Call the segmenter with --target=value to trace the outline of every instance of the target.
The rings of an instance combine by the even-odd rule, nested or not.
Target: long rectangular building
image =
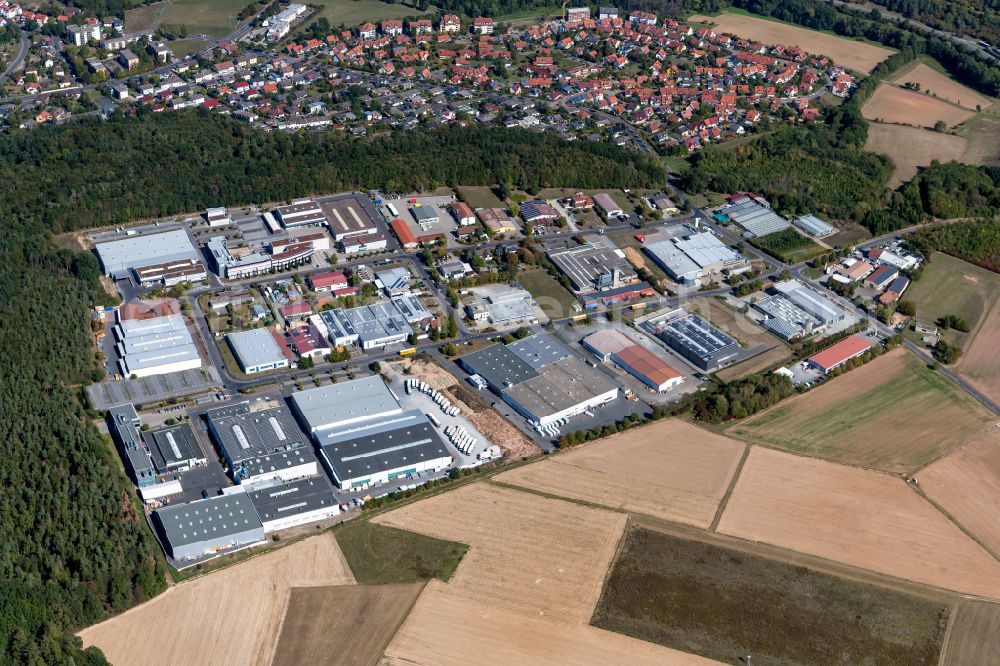
[[[289,367],[290,362],[269,328],[261,328],[227,334],[226,339],[244,373],[249,375],[276,369]]]
[[[174,560],[187,561],[262,542],[265,536],[264,527],[249,496],[243,493],[233,494],[208,498],[185,504],[164,507],[153,512],[154,523],[167,551]]]
[[[195,369],[202,367],[202,359],[191,334],[182,316],[176,314],[141,320],[121,320],[113,330],[118,342],[116,346],[121,374],[126,377],[143,377]]]
[[[314,201],[310,199],[300,199],[287,206],[280,206],[275,209],[275,215],[285,228],[290,228],[311,225],[327,224],[327,219],[321,207]]]
[[[106,274],[116,279],[128,278],[133,270],[187,260],[198,262],[199,256],[186,231],[181,229],[158,233],[140,234],[117,240],[97,244],[95,248]]]
[[[158,472],[162,474],[183,471],[195,466],[205,465],[207,460],[201,449],[193,430],[189,424],[184,423],[173,426],[168,426],[149,431],[145,437],[147,441],[152,458]]]
[[[738,342],[729,335],[698,315],[689,313],[681,308],[644,322],[645,327],[691,364],[704,371],[712,371],[736,358],[741,349]]]
[[[262,524],[265,534],[279,530],[336,516],[340,513],[339,505],[328,480],[323,476],[313,476],[249,491],[247,494]]]
[[[592,352],[603,361],[611,361],[637,378],[656,392],[664,392],[681,384],[684,380],[684,376],[658,356],[633,340],[625,333],[616,329],[603,329],[588,336],[581,341],[581,345]]]
[[[396,399],[380,376],[376,375],[293,393],[290,402],[293,410],[306,431],[313,434],[334,428],[340,429],[352,423],[398,415],[402,411]]]
[[[209,431],[234,476],[238,476],[238,471],[245,462],[268,456],[273,453],[296,450],[303,447],[308,448],[308,440],[299,428],[290,410],[280,401],[268,399],[258,399],[252,401],[248,400],[209,410],[205,415]]]

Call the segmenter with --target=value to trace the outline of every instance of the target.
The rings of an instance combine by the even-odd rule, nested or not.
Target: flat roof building
[[[539,371],[546,366],[571,356],[571,351],[555,338],[544,333],[538,333],[510,343],[506,345],[509,350],[535,370]]]
[[[130,272],[138,268],[185,260],[199,261],[199,255],[185,230],[178,229],[159,233],[141,234],[110,242],[98,243],[95,248],[106,274],[117,280],[130,277]]]
[[[537,319],[533,304],[533,299],[529,292],[521,289],[510,288],[498,293],[494,291],[483,297],[472,301],[466,305],[466,313],[475,320],[486,320],[493,325],[504,325],[521,322],[530,323],[536,323]]]
[[[750,265],[749,260],[728,246],[711,233],[703,232],[647,244],[643,249],[667,274],[672,279],[681,284],[697,284],[700,278],[708,276],[737,274],[748,269]]]
[[[376,375],[293,393],[289,400],[293,410],[306,431],[313,434],[333,428],[340,428],[351,423],[396,415],[402,411],[395,397],[380,376]]]
[[[110,408],[107,413],[107,421],[110,432],[118,448],[127,472],[134,483],[139,487],[147,487],[156,484],[156,474],[154,466],[140,432],[141,422],[134,407],[130,402]]]
[[[341,242],[344,238],[377,233],[378,229],[375,222],[355,194],[324,201],[320,206],[321,210],[327,220],[327,224],[335,241]]]
[[[292,413],[286,405],[276,400],[268,399],[258,399],[252,401],[248,400],[213,409],[205,413],[208,429],[218,448],[234,476],[245,461],[266,457],[274,453],[295,450],[307,446],[307,439],[298,426]]]
[[[184,471],[193,467],[207,464],[207,460],[190,425],[185,423],[173,426],[168,426],[147,432],[145,436],[151,456],[157,471],[161,474]]]
[[[264,541],[264,528],[249,497],[242,492],[228,495],[207,498],[186,504],[163,507],[153,513],[154,522],[170,556],[175,560],[182,561],[197,559],[224,551],[239,548]]]
[[[868,342],[860,336],[853,335],[812,356],[807,360],[809,364],[826,374],[851,360],[868,352],[871,348]]]
[[[346,309],[338,308],[321,312],[318,317],[310,319],[323,334],[327,336],[333,344],[339,346],[358,345],[367,350],[404,342],[409,337],[413,330],[411,325],[433,317],[414,295],[408,294],[399,294],[387,301]]]
[[[588,336],[581,341],[582,346],[591,351],[603,361],[611,361],[637,378],[656,392],[665,392],[682,383],[684,379],[683,375],[651,351],[636,342],[624,332],[617,329],[604,329]]]
[[[307,198],[293,201],[292,204],[275,208],[275,216],[285,228],[290,228],[303,226],[327,224],[327,220],[321,207],[313,200]]]
[[[119,356],[119,368],[123,376],[139,378],[194,369],[202,367],[202,359],[182,315],[171,314],[166,316],[137,320],[120,320],[113,329],[115,337],[118,341],[115,348]]]
[[[591,243],[586,243],[579,246],[557,251],[548,251],[548,256],[553,262],[570,280],[574,289],[578,293],[616,289],[638,281],[638,275],[620,250]]]
[[[399,409],[393,417],[372,417],[359,421],[341,423],[335,428],[315,434],[323,464],[339,487],[345,490],[383,483],[419,473],[438,471],[452,465],[453,459],[436,430],[420,410],[403,411]]]
[[[289,361],[269,328],[261,328],[227,334],[226,339],[244,373],[248,374],[254,374],[270,370],[289,367]]]
[[[763,198],[748,194],[730,198],[730,203],[719,212],[744,229],[747,237],[760,237],[782,231],[791,227],[788,221],[778,215],[771,210],[770,206]]]
[[[311,447],[303,445],[297,448],[276,451],[264,455],[251,457],[240,461],[231,471],[234,482],[251,488],[285,482],[317,475],[319,471],[316,455]]]
[[[538,376],[536,371],[507,347],[499,342],[484,348],[463,356],[458,359],[459,364],[471,374],[478,375],[484,379],[493,391],[499,394],[507,388]]]
[[[711,371],[736,358],[740,351],[739,343],[729,335],[698,315],[690,313],[681,308],[644,322],[644,326],[681,356],[696,367],[704,371]]]
[[[323,476],[314,476],[250,491],[247,495],[261,521],[265,533],[270,533],[275,531],[332,517],[340,513],[339,505],[328,480]]]

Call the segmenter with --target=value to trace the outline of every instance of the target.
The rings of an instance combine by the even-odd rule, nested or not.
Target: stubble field
[[[613,436],[496,476],[498,481],[558,496],[581,500],[705,528],[709,527],[742,456],[745,444],[704,430],[682,421],[672,419]]]
[[[996,101],[959,83],[943,73],[919,61],[915,66],[903,71],[892,79],[899,84],[911,83],[920,85],[920,92],[926,92],[935,97],[946,100],[970,110],[976,110],[977,106],[984,110],[990,107]]]
[[[479,482],[393,510],[376,518],[377,522],[439,538],[469,543],[470,549],[449,582],[431,581],[386,651],[385,664],[466,665],[470,663],[509,664],[655,664],[677,666],[712,664],[708,660],[591,627],[589,622],[626,521],[625,515]]]
[[[931,370],[900,347],[849,373],[840,376],[806,393],[789,399],[730,428],[728,434],[753,442],[838,461],[896,473],[905,472],[977,437],[993,420],[989,412],[945,377]]]
[[[271,662],[291,587],[347,585],[354,583],[354,578],[332,534],[327,533],[312,537],[194,580],[178,584],[154,599],[122,614],[80,632],[84,646],[97,645],[112,663],[172,666],[178,664],[215,664],[230,663],[266,665]]]
[[[891,55],[893,51],[876,45],[844,38],[777,21],[742,14],[725,12],[715,16],[692,16],[688,22],[712,23],[717,33],[726,33],[772,45],[796,46],[811,54],[828,56],[836,63],[864,73],[869,73],[877,64]]]
[[[933,131],[921,128],[874,122],[869,122],[865,150],[885,155],[892,159],[895,168],[888,184],[891,189],[915,177],[919,168],[929,166],[934,159],[941,162],[958,161],[974,163],[965,158],[970,143],[963,137]]]
[[[336,663],[340,666],[375,666],[381,658],[385,648],[415,602],[423,587],[420,583],[399,585],[306,587],[292,589],[272,666],[297,666],[303,664]]]
[[[1000,513],[1000,430],[994,429],[975,442],[931,464],[916,474],[921,490],[994,553],[1000,554],[1000,521],[996,520]]]
[[[957,605],[952,628],[941,666],[981,666],[1000,663],[1000,604],[966,599],[961,599]]]
[[[752,447],[717,528],[720,533],[765,543],[865,569],[958,592],[993,597],[1000,597],[1000,564],[981,547],[898,478],[876,472],[854,468],[772,450]]]
[[[993,401],[1000,404],[1000,353],[996,350],[1000,349],[1000,300],[994,303],[964,352],[957,366],[959,374]]]
[[[881,83],[862,107],[862,114],[866,119],[905,125],[932,127],[939,121],[943,121],[947,127],[953,127],[972,117],[976,113],[925,94],[901,88],[891,84]]]

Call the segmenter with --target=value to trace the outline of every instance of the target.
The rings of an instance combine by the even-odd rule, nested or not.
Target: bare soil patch
[[[861,367],[831,380],[817,388],[784,401],[766,411],[737,423],[728,430],[729,434],[752,442],[816,456],[896,473],[906,472],[974,439],[995,420],[992,414],[944,376],[929,369],[917,359],[900,347]]]
[[[79,633],[85,646],[97,645],[112,663],[174,666],[178,664],[270,664],[291,587],[321,586],[354,584],[354,578],[332,534],[324,533],[196,579],[176,585],[155,599]]]
[[[914,177],[920,167],[928,167],[934,159],[941,162],[958,161],[977,164],[965,158],[970,143],[963,137],[933,131],[921,128],[873,122],[869,124],[865,150],[885,155],[891,158],[896,168],[888,184],[893,189]]]
[[[862,114],[866,119],[905,125],[932,127],[939,121],[943,121],[948,127],[952,127],[972,117],[975,113],[926,94],[904,89],[890,84],[881,83],[862,107]]]
[[[422,584],[401,584],[369,586],[334,586],[295,588],[291,590],[286,614],[271,666],[297,666],[303,664],[337,663],[342,666],[375,666],[381,658],[385,648],[412,607],[422,589]]]
[[[1000,597],[1000,563],[899,479],[883,474],[755,447],[750,452],[718,526],[718,532],[755,541],[767,543],[897,577],[960,592],[995,598]]]
[[[957,605],[952,628],[941,666],[981,666],[1000,663],[1000,605],[994,603],[963,599]]]
[[[828,56],[836,63],[864,73],[869,73],[877,64],[891,55],[894,51],[881,47],[832,35],[789,24],[757,17],[724,12],[716,16],[692,16],[688,21],[714,24],[716,33],[726,33],[773,45],[796,46],[812,54]]]
[[[400,508],[375,518],[377,522],[439,538],[467,543],[471,548],[448,583],[431,581],[387,649],[384,663],[454,665],[474,663],[507,664],[679,664],[709,664],[714,662],[588,626],[604,580],[626,522],[625,515],[478,482]]]
[[[1000,553],[1000,521],[996,520],[1000,512],[1000,430],[993,429],[974,443],[950,454],[916,474],[920,488],[960,524],[974,535],[994,553]]]
[[[672,419],[621,433],[498,475],[495,480],[551,494],[595,503],[705,528],[709,527],[742,457],[745,445],[679,420]]]
[[[994,303],[966,349],[957,366],[958,373],[977,389],[995,402],[1000,403],[1000,353],[996,350],[1000,350],[1000,300]]]
[[[919,62],[913,67],[897,75],[893,81],[899,84],[919,84],[921,93],[928,93],[935,97],[946,100],[970,110],[976,110],[978,105],[982,111],[988,108],[996,101],[959,83],[945,74],[929,66],[923,62]]]

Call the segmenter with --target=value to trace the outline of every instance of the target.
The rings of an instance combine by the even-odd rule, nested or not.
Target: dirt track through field
[[[1000,490],[1000,430],[994,429],[975,442],[935,462],[915,475],[923,492],[949,514],[964,528],[970,532],[995,554],[1000,554]]]
[[[493,477],[498,481],[554,495],[586,501],[706,528],[710,526],[718,506],[740,461],[745,444],[704,430],[683,421],[672,419],[616,435]]]
[[[291,588],[301,586],[354,584],[354,578],[332,534],[327,533],[312,537],[194,580],[178,584],[154,599],[120,615],[79,632],[84,644],[99,646],[109,660],[118,666],[174,666],[178,664],[270,664]]]
[[[465,665],[470,664],[630,664],[703,665],[715,662],[590,627],[589,622],[627,520],[625,515],[478,482],[395,510],[375,518],[377,522],[439,538],[465,542],[471,547],[449,583],[431,582],[385,652],[385,664]]]
[[[726,33],[772,45],[796,46],[811,54],[828,56],[836,63],[866,73],[870,72],[874,66],[891,55],[894,51],[882,47],[779,22],[741,14],[723,13],[717,16],[691,16],[689,23],[700,22],[713,23],[716,34]]]
[[[767,543],[897,577],[960,592],[1000,599],[1000,563],[898,478],[883,474],[757,447],[752,448],[717,529],[721,533]]]
[[[942,121],[950,128],[974,116],[974,112],[956,106],[940,99],[881,82],[862,107],[862,115],[869,120],[878,120],[888,123],[929,127],[933,127],[938,121]]]

